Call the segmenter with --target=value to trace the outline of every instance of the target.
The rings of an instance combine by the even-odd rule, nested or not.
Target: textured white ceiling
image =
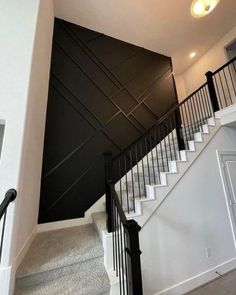
[[[206,17],[198,19],[192,17],[190,11],[192,0],[55,0],[55,16],[100,32],[121,40],[138,45],[162,54],[172,57],[175,71],[180,73],[187,69],[194,61],[202,55],[236,24],[236,0],[222,0],[216,9]],[[192,51],[196,51],[197,55],[195,59],[190,59],[189,55]]]

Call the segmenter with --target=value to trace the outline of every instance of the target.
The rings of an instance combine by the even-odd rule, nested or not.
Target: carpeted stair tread
[[[102,262],[96,259],[91,261],[91,265],[87,264],[87,267],[82,270],[84,271],[77,272],[72,274],[57,278],[51,281],[49,281],[36,285],[32,286],[23,288],[18,288],[15,293],[15,295],[78,295],[86,295],[109,294],[110,284],[108,276],[104,266]]]
[[[17,278],[21,278],[30,275],[32,275],[43,272],[78,263],[84,261],[98,257],[103,255],[103,249],[99,238],[93,226],[91,224],[82,226],[59,230],[41,233],[36,236],[25,258],[17,271]]]

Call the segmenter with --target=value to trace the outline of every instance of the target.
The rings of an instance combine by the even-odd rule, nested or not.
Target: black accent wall
[[[104,193],[104,175],[103,152],[110,150],[116,155],[139,137],[173,106],[177,101],[170,58],[124,42],[70,23],[55,18],[54,36],[53,44],[45,137],[39,218],[40,223],[83,217],[86,210],[94,204]]]

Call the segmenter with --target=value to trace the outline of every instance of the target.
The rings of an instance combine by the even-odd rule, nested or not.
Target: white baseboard
[[[92,223],[92,219],[91,215],[96,212],[99,212],[104,211],[104,196],[98,200],[94,205],[85,212],[85,216],[83,218],[79,218],[68,220],[66,220],[41,224],[38,225],[37,230],[38,233],[43,232],[49,231],[62,229],[72,227],[79,226]]]
[[[154,294],[155,295],[182,295],[187,293],[211,281],[219,277],[219,275],[215,272],[217,272],[222,275],[236,268],[236,258],[227,261],[219,265],[200,274],[190,278],[182,282],[171,287]]]
[[[30,235],[16,257],[13,264],[10,266],[0,268],[0,283],[1,289],[0,294],[3,295],[13,295],[15,286],[15,277],[16,271],[28,251],[31,244],[36,234],[36,226],[35,228]]]
[[[12,268],[13,267],[9,266],[7,267],[1,267],[0,270],[0,283],[1,295],[7,295],[11,294],[10,292],[11,286]]]
[[[15,259],[15,263],[14,264],[16,271],[17,269],[21,263],[23,259],[27,253],[32,242],[36,235],[37,227],[38,226],[36,226],[28,238],[19,252]]]

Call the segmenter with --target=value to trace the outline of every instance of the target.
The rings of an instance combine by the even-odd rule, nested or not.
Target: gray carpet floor
[[[103,249],[98,235],[93,225],[85,225],[77,227],[38,234],[32,244],[25,258],[17,271],[16,280],[16,286],[15,295],[44,295],[48,294],[53,295],[96,295],[109,293],[110,287],[109,279],[103,263]]]

